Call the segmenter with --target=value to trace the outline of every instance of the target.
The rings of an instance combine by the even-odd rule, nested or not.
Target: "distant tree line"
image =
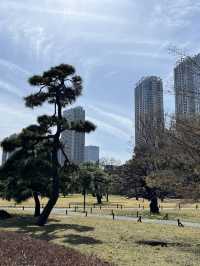
[[[137,200],[140,197],[147,198],[150,202],[150,211],[153,213],[159,213],[158,198],[162,200],[167,197],[173,197],[185,199],[189,199],[197,201],[200,197],[200,115],[194,115],[187,118],[177,119],[172,118],[169,128],[161,131],[149,132],[150,136],[147,141],[143,143],[140,147],[135,149],[135,153],[132,159],[128,161],[124,164],[115,168],[113,172],[115,179],[112,180],[115,191],[111,192],[118,194],[125,195],[128,197],[136,197]],[[153,133],[158,138],[152,137]]]

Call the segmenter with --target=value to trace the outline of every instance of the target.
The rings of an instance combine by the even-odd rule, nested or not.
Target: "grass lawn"
[[[153,219],[157,219],[162,220],[165,215],[168,214],[169,221],[170,220],[177,220],[178,218],[182,220],[180,221],[196,222],[200,222],[200,210],[185,209],[177,210],[179,209],[161,210],[159,215],[150,215],[149,210],[145,210],[139,209],[138,211],[138,215],[140,215],[144,218]],[[113,209],[115,215],[122,216],[136,217],[137,215],[137,210],[115,209]],[[93,208],[92,211],[93,214],[106,215],[111,215],[111,209],[97,208]],[[87,210],[90,212],[90,209]]]
[[[129,199],[125,197],[115,195],[111,195],[110,197],[109,195],[109,202],[107,203],[104,197],[103,199],[103,203],[105,206],[109,204],[118,205],[116,204],[122,205],[127,208],[138,208],[139,206],[147,208],[149,207],[149,202],[146,200],[140,199],[137,201],[133,198]],[[69,195],[64,198],[65,197],[60,197],[57,202],[56,206],[59,207],[68,207],[70,202],[72,206],[77,205],[83,205],[83,196],[79,194],[72,194],[74,195]],[[164,208],[177,208],[179,203],[181,203],[181,206],[185,208],[191,208],[195,209],[196,203],[187,203],[177,199],[167,199],[162,203],[159,204]],[[96,204],[96,198],[89,194],[86,198],[87,205],[92,206],[95,202]],[[14,201],[10,201],[2,200],[0,197],[0,207],[3,206],[14,206],[15,202]],[[34,206],[34,202],[33,199],[30,199],[17,205],[24,206]],[[41,204],[45,204],[47,201],[46,197],[41,199]],[[199,207],[200,209],[200,205],[199,203]]]
[[[196,203],[183,202],[177,199],[167,199],[162,203],[158,203],[162,206],[161,210],[160,215],[149,215],[149,202],[146,200],[140,199],[137,201],[133,198],[129,199],[125,197],[112,195],[109,198],[108,204],[103,198],[103,204],[100,211],[99,206],[93,207],[96,202],[96,198],[91,195],[88,195],[86,200],[87,202],[87,209],[90,213],[90,208],[93,208],[92,212],[98,214],[111,214],[111,210],[113,209],[116,215],[127,216],[131,216],[136,217],[137,211],[138,210],[140,215],[147,218],[154,219],[162,219],[167,212],[170,220],[176,220],[179,218],[183,221],[200,222],[200,204],[198,205],[198,209],[196,209]],[[60,197],[57,202],[56,207],[61,207],[68,208],[70,203],[71,210],[73,210],[75,205],[79,206],[78,211],[82,211],[83,203],[83,196],[79,194],[75,194],[64,197]],[[6,206],[14,206],[16,202],[12,201],[8,201],[0,199],[0,209]],[[34,203],[33,198],[21,203],[16,206],[34,207]],[[41,199],[41,204],[45,205],[47,201],[46,197]],[[178,208],[179,204],[181,204],[181,209]],[[120,208],[122,204],[122,209]]]
[[[113,262],[120,266],[143,265],[171,266],[184,265],[199,265],[200,257],[200,240],[199,238],[200,230],[191,228],[179,228],[175,226],[171,226],[148,224],[138,224],[134,222],[126,221],[115,221],[103,219],[99,219],[94,217],[81,217],[77,216],[71,217],[62,217],[52,215],[50,223],[44,227],[38,227],[34,226],[34,219],[27,216],[21,217],[15,217],[6,221],[0,221],[0,231],[15,231],[28,233],[34,237],[51,241],[66,246],[75,248],[85,254],[95,254],[100,258]],[[142,243],[142,241],[162,241],[168,245],[161,246],[159,243],[153,242],[154,246],[150,245],[152,243]]]
[[[143,204],[147,207],[149,203],[145,199],[144,203],[142,199],[138,200],[137,202],[134,198],[132,199],[127,199],[126,197],[111,195],[109,198],[109,202],[107,203],[104,197],[103,199],[103,203],[104,205],[113,204],[117,205],[118,204],[122,204],[123,206],[130,207],[138,207],[139,204]],[[65,197],[59,197],[59,198],[56,205],[58,207],[68,207],[70,203],[72,206],[77,205],[83,205],[83,196],[79,194],[72,194],[74,195],[69,195]],[[87,195],[86,200],[87,201],[87,205],[92,206],[96,203],[96,198],[91,195]],[[14,201],[10,201],[2,200],[0,197],[0,206],[6,206],[10,205],[14,206],[15,202]],[[35,205],[33,199],[28,199],[30,200],[25,201],[20,204],[16,204],[18,205],[23,206],[31,206]],[[47,198],[42,198],[41,200],[41,204],[45,204],[47,202]]]
[[[96,198],[89,195],[87,197],[87,209],[89,213],[92,206],[92,212],[100,215],[107,214],[111,214],[112,208],[116,215],[125,216],[131,216],[136,217],[137,211],[138,209],[140,215],[147,218],[154,219],[162,219],[167,212],[170,220],[176,220],[179,218],[183,221],[200,222],[200,203],[198,209],[196,209],[196,203],[190,203],[182,202],[177,199],[166,199],[163,203],[159,202],[162,207],[160,215],[149,215],[149,208],[148,210],[149,202],[146,200],[141,199],[137,201],[133,198],[128,200],[126,197],[110,195],[108,204],[103,198],[103,204],[101,207],[97,206],[94,209],[93,207],[96,202]],[[74,210],[75,205],[79,206],[78,211],[82,211],[83,203],[83,196],[79,194],[75,194],[64,197],[60,197],[57,202],[56,207],[61,207],[68,208],[71,204],[71,210]],[[8,201],[0,199],[0,209],[6,206],[14,206],[14,201]],[[18,206],[33,207],[35,202],[31,199],[16,205]],[[47,201],[47,198],[42,198],[40,203],[44,205]],[[179,202],[181,205],[181,209],[178,208]],[[121,209],[121,205],[124,207]],[[144,210],[142,209],[144,205]]]

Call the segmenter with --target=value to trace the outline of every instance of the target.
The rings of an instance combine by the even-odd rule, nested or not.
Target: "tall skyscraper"
[[[80,163],[84,162],[84,157],[85,137],[85,133],[81,133],[73,131],[67,130],[63,132],[61,137],[61,141],[64,145],[64,149],[70,161],[76,164],[80,164]],[[77,122],[81,121],[85,122],[85,112],[83,108],[81,107],[76,107],[71,109],[64,111],[63,116],[69,121],[73,121]],[[63,155],[62,152],[59,152],[60,163],[63,164],[65,160]]]
[[[99,147],[97,146],[85,146],[85,162],[92,162],[94,163],[99,162]]]
[[[180,62],[178,62],[174,70],[174,76],[175,98],[175,104],[176,118],[186,118],[193,114],[198,113],[200,112],[200,80],[199,69],[198,64],[200,67],[200,54],[192,58],[186,58]]]
[[[163,86],[162,81],[159,77],[153,76],[148,76],[143,78],[136,84],[135,93],[135,140],[136,148],[142,144],[148,144],[148,142],[156,141],[154,132],[158,129],[163,129],[164,125],[164,121],[163,98]]]

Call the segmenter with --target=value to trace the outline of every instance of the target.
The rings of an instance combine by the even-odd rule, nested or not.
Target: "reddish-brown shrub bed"
[[[57,266],[109,266],[110,264],[102,261],[94,256],[86,256],[82,254],[75,250],[61,246],[50,243],[44,240],[40,240],[34,239],[29,236],[25,234],[10,232],[0,232],[0,266],[44,266],[48,265]]]

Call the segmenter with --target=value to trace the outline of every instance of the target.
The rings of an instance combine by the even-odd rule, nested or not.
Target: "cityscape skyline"
[[[37,114],[51,113],[51,109],[44,107],[34,112],[27,110],[24,106],[22,98],[33,90],[27,85],[27,79],[33,74],[39,74],[50,67],[64,62],[74,65],[84,82],[84,88],[83,95],[76,105],[82,105],[88,115],[88,119],[94,122],[98,127],[95,132],[86,137],[86,145],[100,145],[103,157],[114,157],[123,161],[130,158],[132,151],[132,142],[134,138],[133,104],[134,98],[134,84],[143,76],[152,75],[159,76],[163,79],[164,87],[164,105],[166,113],[173,113],[175,108],[175,102],[172,90],[173,69],[177,58],[169,54],[168,47],[172,44],[185,51],[189,54],[196,54],[198,50],[199,37],[195,33],[198,29],[198,25],[200,5],[194,1],[163,1],[159,4],[155,1],[137,1],[128,0],[121,2],[104,0],[100,2],[88,0],[83,2],[77,1],[59,0],[57,4],[53,1],[28,0],[28,4],[14,0],[10,1],[2,0],[0,4],[0,30],[1,38],[0,61],[0,110],[1,114],[0,121],[1,126],[0,139],[20,131],[25,126],[35,121]]]

